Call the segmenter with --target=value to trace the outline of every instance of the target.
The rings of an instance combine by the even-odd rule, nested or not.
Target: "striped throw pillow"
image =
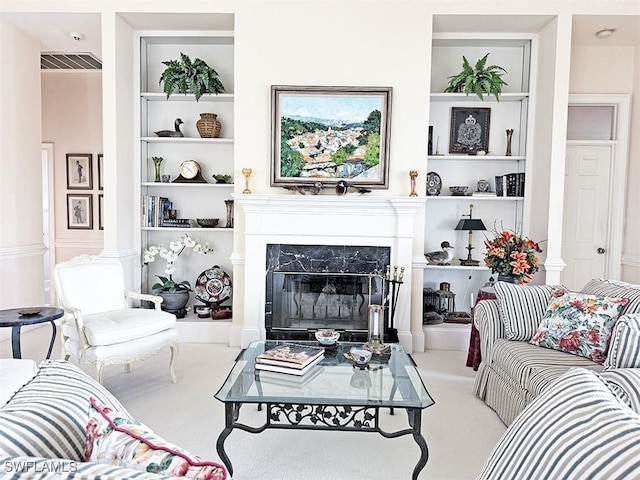
[[[606,369],[623,368],[640,368],[640,313],[636,314],[628,314],[620,316],[615,324],[609,346],[609,350],[604,364]]]
[[[593,295],[613,297],[623,297],[629,299],[629,303],[624,308],[621,312],[621,315],[635,313],[640,313],[640,285],[636,285],[620,281],[615,280],[597,279],[593,279],[582,288],[580,292]]]
[[[612,391],[619,397],[622,402],[632,408],[636,413],[640,414],[640,368],[620,368],[605,371],[600,374],[601,378],[605,379]]]
[[[552,292],[560,286],[545,285],[535,286],[517,285],[504,282],[496,282],[495,291],[499,306],[501,319],[505,327],[505,335],[508,340],[527,341],[533,337],[547,308]]]
[[[102,404],[125,413],[126,411],[119,401],[107,390],[75,365],[62,360],[50,360],[42,363],[38,372],[32,380],[20,389],[0,411],[0,456],[27,456],[51,458],[63,458],[83,462],[86,437],[86,427],[89,417],[90,396],[98,399]]]
[[[621,403],[605,381],[589,370],[576,368],[566,373],[527,406],[509,427],[488,458],[476,480],[569,479],[640,479],[640,457],[637,453],[637,446],[640,442],[640,415]]]

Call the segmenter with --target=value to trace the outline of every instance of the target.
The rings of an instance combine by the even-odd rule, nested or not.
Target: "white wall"
[[[82,253],[99,254],[103,246],[103,231],[98,229],[98,195],[104,192],[98,190],[98,178],[97,155],[102,153],[102,87],[101,72],[67,71],[42,72],[42,141],[54,144],[54,163],[55,261],[60,262]],[[89,230],[67,229],[67,194],[91,194],[93,204],[93,229]],[[67,189],[67,180],[66,157],[68,153],[92,154],[92,190]]]

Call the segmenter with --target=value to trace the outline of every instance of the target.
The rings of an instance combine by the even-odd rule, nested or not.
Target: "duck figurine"
[[[158,137],[184,137],[184,136],[180,129],[180,125],[184,123],[180,118],[177,118],[174,123],[174,130],[162,130],[154,132]]]
[[[363,194],[371,192],[371,190],[367,188],[352,185],[343,180],[337,182],[335,189],[336,194],[340,196],[349,193],[351,188],[361,195]]]
[[[317,195],[323,188],[323,184],[320,182],[316,182],[312,185],[300,185],[284,186],[285,189],[291,191],[296,192],[303,195]]]
[[[433,252],[425,253],[425,256],[429,264],[438,265],[449,265],[454,256],[454,248],[450,245],[448,241],[442,241],[441,246],[442,250]]]

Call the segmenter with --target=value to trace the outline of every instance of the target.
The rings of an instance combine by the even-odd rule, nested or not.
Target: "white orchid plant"
[[[144,264],[152,263],[158,255],[166,261],[165,273],[169,276],[167,277],[156,275],[160,281],[156,283],[152,286],[152,290],[156,293],[161,292],[168,292],[173,293],[181,291],[192,291],[190,283],[186,280],[179,282],[174,281],[172,276],[175,271],[175,262],[185,249],[191,249],[198,254],[207,254],[214,251],[207,242],[203,244],[191,238],[185,233],[179,237],[177,241],[171,242],[168,247],[161,244],[157,246],[151,246],[145,249],[143,253],[143,260]]]

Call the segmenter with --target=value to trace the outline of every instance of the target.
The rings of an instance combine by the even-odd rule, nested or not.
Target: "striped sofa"
[[[511,424],[521,411],[557,379],[572,368],[577,367],[596,372],[619,367],[612,355],[617,350],[612,346],[617,345],[621,348],[635,326],[635,314],[640,314],[640,286],[612,280],[593,279],[580,292],[586,294],[613,297],[624,297],[630,300],[615,325],[610,342],[610,348],[603,366],[586,358],[529,344],[528,340],[532,337],[546,308],[553,286],[535,286],[519,287],[502,285],[500,281],[496,286],[497,299],[479,301],[474,313],[474,320],[480,336],[482,358],[474,384],[474,394],[494,410],[506,425]],[[624,366],[640,367],[640,360],[635,365],[632,361]]]
[[[169,446],[151,432],[143,430],[144,425],[131,419],[133,435],[127,431],[118,436],[117,440],[122,448],[132,445],[141,461],[128,462],[128,458],[117,456],[115,449],[107,450],[100,461],[87,461],[88,442],[97,437],[88,435],[89,426],[96,414],[92,407],[99,403],[101,411],[119,417],[110,427],[112,432],[124,430],[121,419],[130,416],[121,403],[105,388],[76,366],[64,360],[48,360],[41,363],[34,376],[25,378],[25,384],[19,388],[0,409],[0,479],[81,479],[120,480],[124,479],[153,480],[177,478],[156,473],[147,466],[141,465],[144,458],[154,460],[151,456],[152,452],[159,451],[164,461],[169,461],[167,451],[175,456],[189,457],[188,461],[200,468],[202,464],[209,464],[175,446]],[[202,475],[197,478],[220,479],[227,476],[223,469],[219,475]],[[105,442],[109,433],[113,437],[108,430],[100,430],[99,434]],[[130,440],[134,437],[147,436],[135,446]],[[138,463],[137,468],[128,468],[129,463]],[[187,474],[186,468],[179,473],[181,477]],[[95,452],[97,443],[90,443]]]

